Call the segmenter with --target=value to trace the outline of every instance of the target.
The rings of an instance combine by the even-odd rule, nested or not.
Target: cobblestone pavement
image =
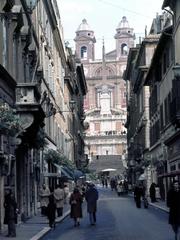
[[[168,213],[157,208],[151,206],[147,209],[142,208],[137,210],[133,198],[125,196],[119,198],[116,193],[112,192],[108,189],[100,189],[100,199],[98,203],[97,222],[96,226],[90,226],[88,216],[86,212],[86,203],[84,203],[83,218],[80,227],[74,227],[72,219],[68,217],[54,230],[52,230],[46,235],[41,239],[46,240],[93,240],[91,239],[100,240],[174,240],[174,236],[170,226],[168,223]]]

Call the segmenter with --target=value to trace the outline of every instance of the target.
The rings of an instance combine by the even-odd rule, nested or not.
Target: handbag
[[[72,200],[71,203],[73,205],[77,204],[77,201],[76,200]]]

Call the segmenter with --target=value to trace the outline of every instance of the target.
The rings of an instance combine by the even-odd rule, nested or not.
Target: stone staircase
[[[89,165],[89,169],[93,171],[98,172],[102,171],[102,170],[110,168],[117,169],[117,173],[118,173],[122,174],[125,170],[122,160],[120,155],[100,155],[96,156],[93,156]]]

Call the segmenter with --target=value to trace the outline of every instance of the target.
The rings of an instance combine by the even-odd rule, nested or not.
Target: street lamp
[[[56,111],[56,113],[60,113],[61,114],[65,112],[72,112],[73,114],[74,111],[76,102],[74,100],[70,100],[69,102],[69,106],[70,110],[64,110],[58,109],[60,110]]]

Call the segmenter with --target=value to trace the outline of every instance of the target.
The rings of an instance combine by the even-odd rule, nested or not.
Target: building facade
[[[159,188],[160,195],[161,199],[166,199],[166,193],[174,179],[179,179],[179,103],[179,91],[180,87],[179,82],[179,52],[178,48],[179,32],[179,1],[164,1],[162,8],[166,10],[162,15],[158,16],[154,19],[150,33],[137,48],[131,49],[129,57],[125,76],[132,81],[129,82],[128,115],[126,126],[128,131],[128,153],[129,175],[134,184],[141,178],[142,173],[148,191],[150,183],[155,182]],[[136,70],[143,70],[142,62],[138,61],[143,46],[147,41],[150,35],[154,43],[153,51],[146,51],[144,55],[146,59],[151,59],[146,66],[144,77],[139,78]],[[142,107],[146,101],[148,109],[144,124],[139,128],[141,122],[141,118],[145,112]],[[141,97],[142,101],[139,97],[140,89],[150,89]],[[148,127],[146,132],[147,142],[144,137],[140,134],[146,126]],[[137,110],[137,114],[135,114],[134,105]],[[145,148],[143,142],[148,144]],[[138,110],[143,109],[143,114]],[[134,144],[135,139],[138,145]],[[137,82],[138,78],[141,81]],[[133,151],[133,144],[135,148]]]
[[[126,152],[126,130],[124,126],[126,119],[126,84],[122,77],[124,70],[126,67],[127,57],[129,49],[134,46],[134,36],[133,29],[130,27],[126,17],[123,17],[116,29],[115,37],[115,42],[116,48],[110,52],[106,53],[105,52],[104,42],[102,48],[102,60],[95,60],[95,45],[96,41],[94,32],[85,19],[82,22],[79,26],[76,32],[75,42],[76,44],[76,53],[83,63],[88,89],[88,93],[84,102],[85,114],[86,118],[85,121],[89,127],[86,133],[86,153],[89,157],[90,161],[90,169],[100,171],[105,168],[113,167],[121,171],[122,161],[125,160]]]
[[[152,174],[153,170],[148,168],[148,163],[150,159],[149,152],[150,142],[150,138],[149,103],[149,98],[150,94],[149,90],[149,86],[144,86],[144,83],[151,60],[159,40],[159,34],[152,33],[145,37],[141,44],[137,44],[136,48],[130,49],[130,53],[128,59],[127,68],[124,77],[127,81],[127,86],[129,86],[128,92],[128,110],[126,126],[128,130],[127,138],[128,144],[128,165],[131,178],[129,181],[134,184],[145,171],[147,175],[147,188],[149,188],[151,182],[149,178]]]
[[[58,182],[57,176],[61,175],[58,168],[50,162],[46,162],[44,159],[45,154],[50,150],[56,151],[61,157],[73,163],[76,168],[80,168],[84,164],[84,148],[83,133],[84,129],[83,118],[83,102],[87,89],[82,64],[70,52],[68,48],[64,45],[64,41],[61,20],[56,0],[48,1],[37,1],[19,0],[15,1],[4,0],[0,2],[0,13],[1,19],[0,30],[1,34],[0,41],[0,69],[1,73],[0,84],[0,198],[0,229],[3,228],[4,209],[3,205],[5,193],[7,189],[11,189],[15,194],[18,206],[20,219],[19,220],[23,221],[27,218],[37,213],[38,209],[39,196],[38,192],[43,182],[53,189]],[[74,103],[73,108],[70,103]]]

